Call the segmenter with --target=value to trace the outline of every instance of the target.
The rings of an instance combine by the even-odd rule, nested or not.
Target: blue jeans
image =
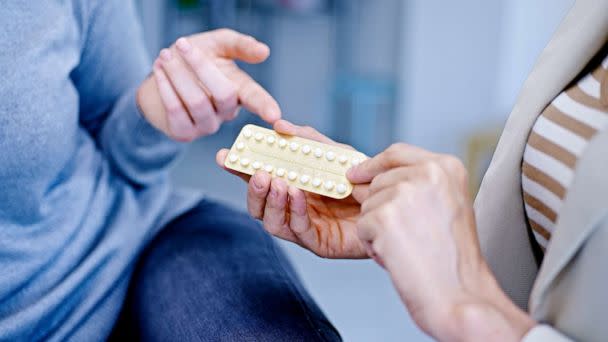
[[[317,306],[303,287],[283,253],[257,222],[245,214],[209,200],[203,200],[199,205],[170,223],[154,240],[140,259],[133,276],[121,316],[109,340],[180,341],[341,341],[340,335]]]

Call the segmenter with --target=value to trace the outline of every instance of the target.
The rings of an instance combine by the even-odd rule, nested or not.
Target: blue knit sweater
[[[150,70],[133,4],[124,0],[57,0],[39,1],[3,0],[0,9],[0,340],[101,340],[107,336],[119,312],[133,264],[138,254],[164,223],[192,207],[200,196],[178,194],[171,189],[167,177],[167,168],[181,148],[147,123],[137,108],[134,95],[137,87]]]

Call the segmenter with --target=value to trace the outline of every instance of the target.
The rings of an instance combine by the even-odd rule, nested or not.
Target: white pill
[[[300,178],[300,182],[303,184],[307,184],[310,180],[310,176],[306,175],[302,175]]]
[[[245,148],[245,144],[242,142],[238,142],[236,146],[236,149],[240,151],[241,151]]]
[[[351,164],[354,166],[356,166],[360,164],[361,162],[361,160],[356,158],[354,158],[351,160]]]
[[[240,160],[240,164],[243,166],[248,166],[250,162],[251,161],[247,158],[243,158]]]
[[[295,180],[296,180],[297,176],[298,176],[296,172],[292,171],[291,170],[288,174],[288,179],[292,181]]]
[[[251,130],[247,129],[246,128],[243,132],[243,136],[248,139],[252,137],[253,134]]]
[[[273,145],[276,140],[277,139],[273,136],[271,135],[266,138],[267,143]]]
[[[282,149],[283,148],[287,145],[287,141],[286,140],[281,138],[279,141],[279,145]]]
[[[348,160],[348,157],[344,155],[340,155],[338,159],[338,160],[341,164],[345,164]]]
[[[254,138],[255,138],[256,141],[260,141],[263,140],[264,136],[262,133],[256,133]]]
[[[232,163],[236,163],[238,160],[238,156],[233,154],[232,153],[229,157],[229,161]]]
[[[302,148],[302,152],[305,154],[309,154],[311,151],[312,150],[310,146],[308,145],[304,145]]]
[[[260,162],[256,161],[252,163],[252,168],[256,170],[257,170],[261,169],[262,165]]]
[[[314,178],[312,182],[312,184],[314,187],[318,187],[322,184],[322,180],[318,178]]]
[[[299,146],[296,142],[291,142],[289,147],[291,151],[295,152],[296,151],[298,150]]]
[[[331,191],[333,189],[335,185],[333,181],[326,181],[324,184],[324,188],[329,191]]]
[[[323,156],[323,150],[319,148],[316,148],[314,152],[315,157],[320,158]]]
[[[272,165],[268,164],[264,167],[264,170],[269,173],[273,173],[271,172],[275,169],[274,168]]]
[[[336,157],[334,152],[330,151],[329,150],[326,154],[326,159],[329,161],[333,161],[335,158]]]
[[[276,172],[276,175],[280,177],[283,177],[285,175],[286,171],[286,170],[282,168],[278,168]]]
[[[343,194],[346,193],[347,189],[347,186],[344,184],[338,184],[336,188],[336,189],[339,194]]]

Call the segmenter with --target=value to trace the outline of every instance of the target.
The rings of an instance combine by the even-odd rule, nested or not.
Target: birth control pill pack
[[[327,144],[295,136],[282,135],[272,130],[251,124],[243,127],[232,147],[225,161],[225,167],[246,174],[252,175],[259,171],[265,171],[273,177],[282,178],[289,184],[303,190],[337,199],[347,198],[352,192],[352,184],[346,179],[346,173],[349,168],[358,164],[368,158],[364,154],[347,148]]]

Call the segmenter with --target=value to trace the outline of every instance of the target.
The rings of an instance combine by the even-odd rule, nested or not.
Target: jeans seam
[[[264,234],[268,242],[269,248],[272,252],[272,257],[277,261],[276,263],[282,272],[278,272],[285,282],[296,299],[306,318],[308,323],[318,337],[323,341],[328,341],[328,339],[319,332],[320,328],[314,321],[310,315],[309,312],[311,309],[306,303],[302,295],[292,282],[292,279],[289,279],[287,270],[284,266],[282,261],[279,257],[277,253],[277,245],[270,236]]]

